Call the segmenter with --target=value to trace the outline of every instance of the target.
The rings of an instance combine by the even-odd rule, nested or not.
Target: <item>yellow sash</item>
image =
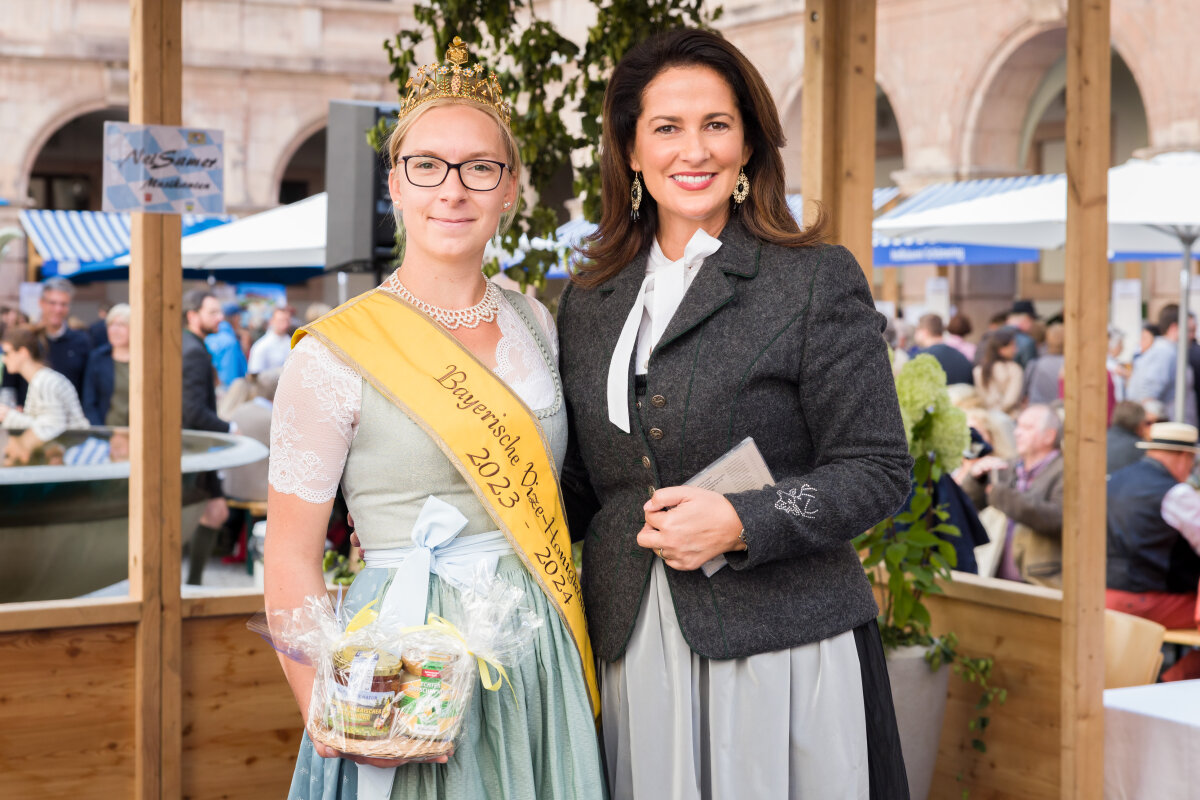
[[[385,291],[374,290],[352,300],[295,333],[293,347],[306,333],[315,336],[427,432],[466,480],[567,625],[579,652],[594,715],[599,713],[599,697],[593,659],[555,466],[542,430],[533,413],[508,386],[432,319]]]

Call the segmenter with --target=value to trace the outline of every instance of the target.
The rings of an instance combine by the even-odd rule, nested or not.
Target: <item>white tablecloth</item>
[[[1200,680],[1196,680],[1105,690],[1104,695],[1105,717],[1105,800],[1200,800]]]

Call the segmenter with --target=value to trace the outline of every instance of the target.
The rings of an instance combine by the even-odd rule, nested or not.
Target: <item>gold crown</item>
[[[483,66],[477,63],[469,67],[464,67],[468,59],[467,46],[457,35],[446,50],[446,63],[440,64],[435,63],[421,67],[405,84],[406,94],[397,118],[402,118],[424,103],[437,98],[448,97],[466,99],[494,109],[506,125],[510,124],[511,112],[509,103],[503,99],[501,87],[494,73],[487,73]]]

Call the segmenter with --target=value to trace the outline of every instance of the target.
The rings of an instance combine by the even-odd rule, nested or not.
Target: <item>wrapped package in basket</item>
[[[378,597],[347,620],[341,605],[335,610],[328,597],[308,597],[303,607],[257,614],[247,625],[291,659],[315,668],[307,729],[312,740],[348,754],[410,760],[434,759],[452,754],[476,686],[498,692],[508,679],[503,664],[516,664],[532,644],[532,632],[542,623],[526,603],[521,589],[493,579],[460,589],[458,617],[451,621],[429,614],[426,624],[403,626],[378,614]]]
[[[386,645],[349,644],[330,653],[326,669],[319,669],[309,720],[309,737],[343,752],[377,757],[415,759],[432,758],[451,753],[475,684],[474,661],[462,640],[443,631],[427,629],[406,633]]]

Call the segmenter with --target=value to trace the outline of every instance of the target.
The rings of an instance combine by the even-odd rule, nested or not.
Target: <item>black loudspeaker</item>
[[[386,154],[376,153],[367,141],[366,134],[383,117],[393,123],[400,105],[375,102],[331,101],[329,108],[326,161],[327,223],[326,270],[379,270],[391,261],[395,242],[395,224],[387,182]]]

